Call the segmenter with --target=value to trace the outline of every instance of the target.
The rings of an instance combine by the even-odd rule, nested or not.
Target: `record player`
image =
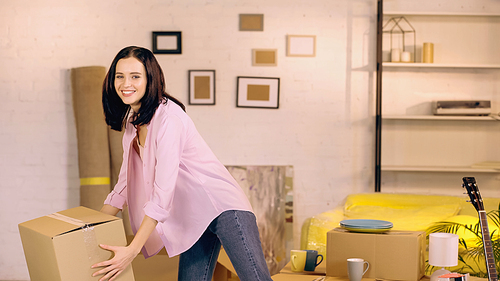
[[[434,115],[465,115],[482,116],[491,114],[491,101],[487,100],[450,100],[448,101],[433,101],[432,106]]]

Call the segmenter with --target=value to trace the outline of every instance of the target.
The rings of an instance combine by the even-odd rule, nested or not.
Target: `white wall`
[[[301,223],[305,218],[332,208],[349,193],[373,190],[373,85],[376,0],[238,0],[102,1],[32,0],[0,1],[0,226],[0,279],[25,280],[28,276],[17,227],[20,222],[79,205],[76,135],[69,80],[69,68],[94,65],[108,66],[118,50],[127,45],[138,45],[151,48],[151,31],[183,31],[183,55],[158,55],[166,76],[170,92],[187,104],[187,70],[192,69],[216,69],[217,105],[213,106],[188,106],[187,110],[203,136],[225,165],[293,165],[295,172],[294,182],[295,244],[298,248]],[[280,105],[279,110],[235,108],[236,76],[268,76],[281,78]],[[315,58],[285,57],[287,34],[309,34],[317,36],[317,54]],[[278,48],[278,67],[251,67],[251,48]],[[263,32],[238,32],[238,13],[261,13],[265,15]]]

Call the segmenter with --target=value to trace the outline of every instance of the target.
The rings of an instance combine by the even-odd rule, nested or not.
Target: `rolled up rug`
[[[111,168],[108,129],[104,117],[102,106],[102,86],[106,72],[105,67],[99,66],[90,66],[71,69],[71,79],[73,104],[76,123],[78,147],[78,157],[80,181],[80,205],[96,210],[100,210],[106,197],[110,191],[110,172]]]

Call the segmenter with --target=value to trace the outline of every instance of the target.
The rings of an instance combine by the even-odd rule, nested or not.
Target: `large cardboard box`
[[[368,278],[415,281],[420,280],[424,274],[424,254],[426,241],[424,232],[400,231],[396,231],[392,230],[385,233],[360,233],[350,232],[341,228],[335,228],[327,233],[326,272],[327,276],[340,277],[347,277],[347,258],[361,258],[369,262],[370,266],[364,277]]]
[[[134,271],[135,281],[154,281],[177,280],[178,278],[179,255],[174,257],[169,257],[164,247],[158,254],[147,259],[146,260],[142,254],[140,254],[133,260],[132,264]],[[235,270],[224,249],[225,248],[221,248],[212,281],[235,281],[239,280]],[[133,240],[134,236],[127,236],[128,245]]]
[[[147,259],[146,260],[142,254],[140,254],[134,259],[132,263],[134,270],[135,281],[156,281],[177,280],[178,276],[178,270],[179,256],[177,256],[170,258],[163,249],[160,253]],[[212,281],[235,281],[239,280],[233,267],[223,249],[222,249],[216,266]]]
[[[122,221],[120,218],[104,214],[94,210],[83,207],[77,207],[18,224],[31,281],[95,281],[100,278],[90,276],[99,269],[91,269],[91,265],[111,258],[113,253],[100,248],[98,244],[104,244],[118,246],[126,246],[126,238]],[[135,281],[131,265],[115,280],[120,281]]]

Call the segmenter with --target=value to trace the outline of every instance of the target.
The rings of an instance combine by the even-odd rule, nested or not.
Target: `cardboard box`
[[[170,258],[163,249],[160,253],[147,259],[146,260],[142,254],[140,254],[134,259],[132,263],[134,270],[135,281],[153,281],[178,280],[178,270],[179,256],[177,256]],[[218,261],[213,276],[212,281],[235,281],[239,280],[231,263],[227,264],[229,260],[226,253],[221,249]]]
[[[170,258],[167,254],[160,253],[147,259],[146,260],[142,254],[140,254],[133,260],[132,264],[134,271],[134,276],[136,281],[158,281],[173,280],[177,280],[178,276],[178,268],[179,256],[174,257]]]
[[[154,281],[177,280],[178,278],[179,255],[174,257],[169,257],[164,247],[158,254],[147,259],[146,260],[142,254],[140,254],[133,260],[132,264],[134,271],[135,281]],[[235,281],[239,280],[226,252],[222,247],[220,252],[213,276],[212,281]],[[127,238],[127,243],[130,244],[134,237],[130,235]]]
[[[327,276],[340,277],[347,277],[347,258],[361,258],[369,262],[370,266],[364,277],[368,278],[415,281],[420,280],[424,274],[424,254],[426,241],[424,232],[402,231],[390,231],[386,233],[372,234],[374,233],[360,233],[350,232],[341,228],[335,228],[327,233],[326,272]]]
[[[77,207],[35,219],[19,224],[19,229],[30,276],[31,281],[97,281],[100,277],[90,276],[99,269],[91,269],[91,265],[111,258],[113,253],[100,248],[98,244],[104,244],[118,246],[126,246],[126,238],[122,221],[120,218],[104,214],[94,210],[83,207]],[[129,266],[116,280],[121,281],[134,281],[133,269]]]

